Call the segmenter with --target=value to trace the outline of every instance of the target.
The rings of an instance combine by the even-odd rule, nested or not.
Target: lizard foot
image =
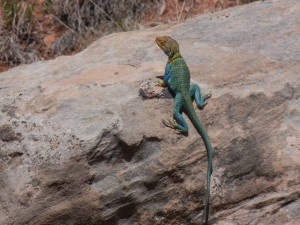
[[[212,93],[210,92],[204,95],[204,100],[205,100],[209,99],[212,95]]]
[[[163,119],[162,121],[164,125],[173,129],[177,129],[176,128],[178,124],[176,121],[177,120],[171,119],[165,119],[167,120]]]
[[[157,86],[164,87],[166,87],[164,80],[160,79],[159,79],[157,83]]]
[[[212,95],[210,91],[209,93],[204,95],[203,98],[204,100],[202,104],[200,105],[197,104],[197,107],[201,110],[203,110],[206,104],[207,104],[207,101]]]
[[[168,119],[164,120],[164,118],[162,121],[164,125],[175,130],[176,130],[177,135],[178,134],[181,134],[180,130],[178,128],[179,124],[177,123],[175,119],[171,118],[172,119]]]
[[[170,119],[164,120],[162,120],[163,124],[167,127],[169,127],[175,130],[176,132],[176,134],[185,134],[185,132],[182,132],[179,127],[180,127],[180,126],[175,119],[171,118]]]

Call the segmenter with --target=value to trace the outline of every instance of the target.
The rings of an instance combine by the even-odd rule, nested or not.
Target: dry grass
[[[2,0],[1,2],[3,18],[2,17],[3,21],[0,27],[1,38],[0,43],[0,60],[5,62],[11,66],[16,65],[23,63],[28,63],[37,60],[37,55],[32,48],[38,40],[35,34],[35,24],[32,15],[34,9],[35,3],[33,2],[29,4],[24,1],[14,0]]]
[[[88,37],[99,37],[111,32],[126,31],[139,29],[141,25],[137,21],[156,5],[161,0],[154,0],[150,1],[142,0],[44,0],[42,7],[43,13],[50,17],[53,22],[51,23],[56,30],[54,31],[48,28],[43,27],[34,15],[37,4],[37,0],[1,0],[2,18],[3,22],[0,25],[0,32],[1,36],[0,45],[0,60],[11,66],[35,61],[39,59],[41,55],[52,56],[56,56],[62,54],[69,54],[86,46],[86,41]],[[43,37],[52,32],[58,32],[60,35],[52,45],[51,49],[47,49],[43,41]]]
[[[5,64],[10,66],[26,63],[30,63],[43,58],[51,58],[63,54],[70,54],[79,51],[85,47],[93,40],[108,33],[126,31],[139,29],[144,26],[140,23],[147,15],[150,20],[160,17],[169,6],[169,11],[173,12],[176,4],[177,21],[191,16],[195,0],[0,0],[0,17],[2,14],[2,24],[0,21],[0,64]],[[254,0],[203,0],[203,4],[220,2],[228,4],[241,4],[256,1]],[[47,45],[44,38],[55,34],[54,41]],[[183,15],[184,8],[190,9]],[[45,17],[48,22],[42,21]]]
[[[143,0],[86,0],[76,1],[64,0],[52,0],[49,9],[49,11],[54,19],[68,30],[53,44],[53,50],[55,54],[70,52],[74,51],[74,46],[83,45],[87,37],[98,37],[108,33],[133,30],[139,29],[141,25],[137,22],[150,10],[150,6],[158,5],[159,0],[147,1]]]

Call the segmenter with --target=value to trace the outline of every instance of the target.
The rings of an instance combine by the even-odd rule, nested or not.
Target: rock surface
[[[255,3],[201,16],[184,22],[143,31],[113,34],[100,39],[79,54],[17,67],[0,75],[0,225],[7,225],[98,225],[199,224],[205,194],[206,152],[202,141],[191,124],[189,136],[182,136],[162,125],[161,120],[172,116],[173,98],[156,98],[146,99],[139,96],[139,85],[144,81],[152,82],[163,74],[166,58],[154,42],[156,36],[168,34],[179,41],[182,53],[190,67],[193,82],[200,84],[205,92],[211,91],[213,95],[205,109],[198,113],[206,126],[215,150],[210,224],[231,225],[244,224],[263,225],[300,224],[300,29],[300,4],[298,0],[279,1],[275,0]]]

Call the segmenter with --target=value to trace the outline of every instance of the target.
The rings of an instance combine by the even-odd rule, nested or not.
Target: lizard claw
[[[177,129],[176,128],[178,124],[174,119],[169,119],[165,120],[163,119],[162,121],[164,125],[173,129]]]
[[[211,98],[212,94],[211,92],[208,93],[204,95],[204,100],[206,100],[210,98]]]

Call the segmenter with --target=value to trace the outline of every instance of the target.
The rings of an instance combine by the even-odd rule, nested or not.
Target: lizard
[[[211,93],[202,96],[200,88],[197,84],[190,84],[190,72],[188,67],[179,50],[179,45],[176,40],[168,36],[156,37],[155,41],[168,57],[168,61],[166,65],[163,80],[158,80],[159,86],[168,87],[171,92],[175,95],[173,114],[173,119],[163,120],[164,125],[174,129],[184,134],[188,134],[188,126],[182,115],[182,111],[184,110],[204,142],[207,153],[208,162],[207,167],[207,179],[206,177],[207,188],[205,198],[205,204],[204,211],[202,215],[201,224],[207,224],[209,216],[210,186],[210,182],[212,171],[212,157],[213,151],[209,137],[207,132],[199,117],[197,115],[193,106],[193,99],[195,99],[198,108],[203,109],[207,103],[207,99],[211,97]]]

